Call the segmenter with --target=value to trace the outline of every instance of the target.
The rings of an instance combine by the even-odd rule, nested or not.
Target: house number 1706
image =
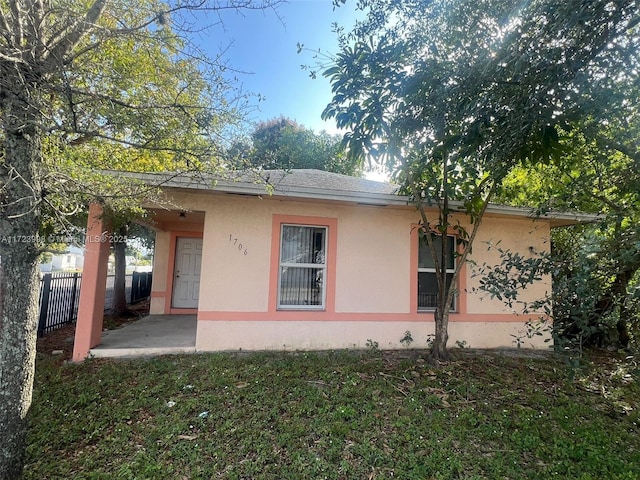
[[[246,248],[243,248],[243,244],[235,237],[231,234],[229,236],[229,241],[233,246],[238,248],[239,251],[243,252],[244,255],[248,255],[248,252]]]

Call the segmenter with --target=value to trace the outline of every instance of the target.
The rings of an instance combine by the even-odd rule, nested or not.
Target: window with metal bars
[[[431,253],[426,240],[422,235],[418,235],[419,239],[418,286],[418,311],[431,311],[436,309],[438,288],[435,267]],[[449,286],[455,270],[455,236],[446,236],[447,242],[449,242],[448,249],[449,255],[445,262],[447,283]],[[442,246],[442,237],[434,235],[433,239],[436,252],[440,253]],[[456,300],[454,295],[451,308],[455,310]]]
[[[282,224],[281,231],[279,275],[278,309],[324,309],[326,293],[326,249],[327,227]]]

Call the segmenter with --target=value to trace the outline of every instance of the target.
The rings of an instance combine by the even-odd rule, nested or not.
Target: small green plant
[[[513,342],[516,346],[517,349],[520,349],[524,343],[524,336],[522,333],[518,332],[518,334],[511,334],[510,336],[514,338]]]
[[[403,336],[400,340],[400,343],[404,345],[407,349],[414,340],[410,331],[408,330],[406,331],[405,331]]]
[[[544,340],[546,344],[551,341],[551,336],[553,332],[553,326],[550,322],[543,318],[536,320],[530,320],[525,323],[527,338],[531,339],[537,336],[542,336],[546,335],[549,337]]]
[[[426,345],[428,349],[432,348],[435,335],[433,334],[428,334],[426,340]]]
[[[455,345],[458,348],[462,349],[466,348],[470,348],[470,346],[467,342],[466,340],[456,340]]]
[[[346,405],[340,405],[336,410],[336,418],[344,421],[348,421],[356,416],[356,410],[352,406]]]
[[[369,349],[373,351],[378,351],[379,349],[379,343],[376,341],[371,340],[373,339],[367,339],[366,343],[366,347]]]
[[[525,324],[525,331],[520,330],[517,334],[510,334],[514,338],[513,343],[516,344],[516,348],[520,349],[524,344],[526,339],[531,339],[537,336],[542,336],[551,331],[553,327],[545,319],[541,319],[537,320],[528,320]],[[544,341],[549,343],[550,339],[549,338]]]

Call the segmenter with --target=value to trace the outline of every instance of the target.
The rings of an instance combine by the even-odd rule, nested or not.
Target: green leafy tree
[[[251,142],[241,140],[234,143],[229,152],[231,157],[236,159],[235,163],[243,167],[270,169],[315,169],[356,176],[361,173],[361,169],[359,159],[347,156],[342,146],[340,137],[326,132],[317,133],[300,125],[291,119],[282,117],[259,123],[251,135]]]
[[[152,118],[138,116],[136,120],[147,122],[136,126],[158,141],[152,148],[141,150],[111,139],[121,130],[128,128],[130,112],[122,112],[112,125],[98,132],[85,128],[82,133],[75,131],[72,141],[64,141],[69,132],[56,132],[58,137],[49,137],[45,141],[52,143],[57,140],[57,150],[45,163],[55,164],[57,174],[54,183],[46,188],[61,199],[50,213],[62,218],[51,223],[59,229],[64,228],[64,211],[57,206],[69,202],[68,188],[58,194],[60,174],[66,174],[75,191],[80,193],[77,204],[86,204],[87,189],[83,182],[94,175],[96,169],[140,171],[181,171],[217,167],[215,144],[209,138],[212,133],[237,120],[238,114],[220,107],[216,112],[207,112],[207,105],[224,104],[215,96],[220,94],[209,87],[196,62],[187,58],[177,58],[183,42],[171,34],[169,25],[163,25],[168,42],[162,42],[153,36],[139,38],[135,43],[129,42],[123,45],[113,41],[98,54],[89,55],[86,76],[97,75],[93,82],[100,83],[102,92],[116,92],[127,95],[127,102],[146,105],[168,105],[177,99],[190,110],[193,122],[177,121],[180,117]],[[126,295],[126,239],[134,219],[144,214],[136,205],[132,209],[129,204],[137,196],[115,197],[107,190],[102,192],[107,214],[113,229],[112,249],[115,260],[114,288],[111,308],[114,315],[128,314]],[[75,122],[90,126],[96,116],[110,118],[111,104],[93,104],[93,111],[78,110]],[[119,70],[127,75],[110,75],[103,73]],[[143,12],[135,11],[128,14],[138,16]],[[92,190],[92,196],[99,194],[101,190]]]
[[[212,158],[211,141],[227,118],[238,115],[232,99],[232,85],[225,80],[225,66],[221,59],[207,59],[188,39],[190,16],[200,11],[245,8],[267,8],[279,0],[172,1],[142,0],[135,2],[116,0],[0,0],[0,137],[2,152],[0,159],[0,422],[4,436],[0,452],[0,479],[19,479],[23,467],[27,414],[31,401],[34,371],[38,289],[37,260],[42,246],[36,241],[45,221],[78,211],[78,178],[86,174],[86,161],[78,163],[68,155],[71,146],[83,146],[90,157],[95,153],[109,159],[109,148],[122,152],[145,149],[196,169]],[[85,176],[81,189],[103,200],[121,195],[135,205],[133,189],[105,176]],[[99,150],[89,147],[99,141]]]
[[[433,257],[438,285],[432,357],[447,359],[448,319],[458,275],[469,253],[487,205],[505,176],[518,165],[547,162],[559,153],[559,137],[562,130],[573,131],[576,120],[610,108],[601,101],[607,92],[625,95],[614,79],[636,75],[629,69],[637,65],[637,4],[633,1],[564,1],[430,0],[366,0],[358,3],[370,13],[349,33],[337,28],[340,49],[333,65],[323,73],[331,80],[334,98],[324,111],[324,118],[335,117],[338,127],[349,130],[344,139],[352,156],[368,155],[385,162],[413,199],[421,215],[423,235]],[[449,255],[447,243],[433,241],[451,229],[457,233],[461,248],[454,277],[449,282],[444,264]],[[452,200],[461,203],[468,220],[467,226],[452,221]],[[437,215],[429,216],[427,207],[437,206]]]
[[[607,119],[607,125],[598,130],[597,139],[589,140],[581,131],[562,137],[564,152],[551,164],[514,170],[505,180],[500,199],[515,204],[536,204],[544,211],[551,205],[565,209],[577,208],[582,211],[599,213],[603,219],[593,225],[554,234],[554,252],[558,266],[554,281],[554,325],[559,342],[581,348],[585,345],[616,344],[623,347],[629,347],[633,337],[637,337],[640,318],[635,305],[640,267],[640,164],[636,153],[639,149],[637,142],[639,128],[637,107],[634,105],[622,113],[624,122],[612,112]],[[593,131],[592,121],[588,120],[582,129]],[[515,185],[521,186],[516,193]]]

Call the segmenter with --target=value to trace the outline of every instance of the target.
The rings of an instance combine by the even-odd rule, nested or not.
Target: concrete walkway
[[[196,330],[197,324],[196,315],[150,315],[118,329],[102,332],[102,343],[89,351],[90,355],[96,357],[125,357],[148,356],[183,353],[195,353]]]

